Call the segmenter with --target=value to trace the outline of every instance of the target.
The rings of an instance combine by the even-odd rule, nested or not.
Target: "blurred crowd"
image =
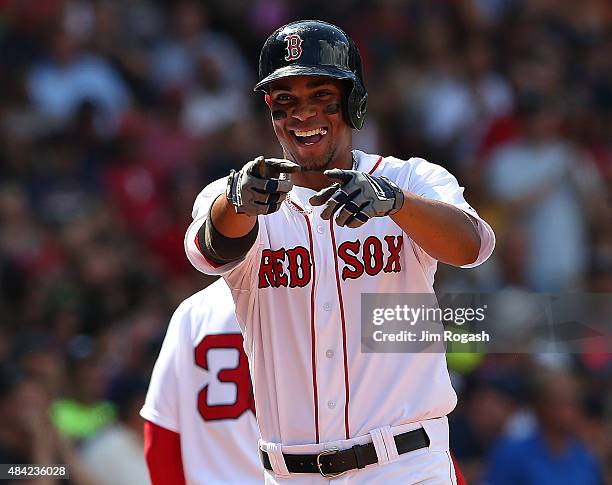
[[[258,155],[281,156],[262,97],[252,93],[260,47],[271,31],[290,20],[315,17],[341,25],[356,41],[363,56],[370,105],[364,130],[355,133],[355,148],[401,158],[420,156],[449,168],[466,188],[467,199],[494,227],[498,238],[495,256],[475,272],[440,267],[436,286],[449,291],[495,291],[507,295],[508,312],[521,309],[521,297],[531,292],[612,292],[612,4],[606,0],[398,0],[285,2],[281,0],[232,1],[78,0],[0,0],[0,463],[70,463],[72,483],[147,483],[138,410],[171,313],[180,301],[212,281],[189,266],[181,246],[195,196],[206,184]],[[471,483],[518,484],[612,483],[612,353],[607,339],[578,353],[548,353],[529,348],[522,354],[448,355],[461,403],[451,417],[452,446]],[[121,470],[122,482],[108,471]]]

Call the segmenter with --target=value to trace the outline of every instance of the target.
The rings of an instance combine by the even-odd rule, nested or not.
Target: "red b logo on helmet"
[[[285,59],[286,61],[290,61],[297,60],[301,56],[302,52],[301,43],[302,45],[302,40],[300,36],[296,34],[286,36],[285,41],[287,44],[286,48],[287,52]]]

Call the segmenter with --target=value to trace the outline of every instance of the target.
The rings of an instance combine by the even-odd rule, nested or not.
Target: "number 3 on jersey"
[[[207,371],[218,368],[218,366],[211,365],[213,357],[219,354],[210,350],[225,350],[233,354],[237,351],[239,356],[237,366],[232,368],[224,367],[220,368],[216,375],[211,377],[221,383],[233,383],[235,387],[235,401],[230,404],[208,404],[216,401],[210,394],[210,382],[198,392],[197,405],[200,416],[206,421],[229,419],[236,419],[249,409],[255,412],[254,402],[249,373],[248,360],[242,349],[243,340],[241,333],[221,334],[206,335],[194,350],[195,365]]]

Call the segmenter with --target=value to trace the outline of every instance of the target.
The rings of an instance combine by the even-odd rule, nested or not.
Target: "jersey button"
[[[328,302],[327,302],[323,304],[323,309],[326,311],[330,311],[331,309],[331,304]]]
[[[335,401],[331,400],[329,402],[328,400],[327,406],[328,404],[328,408],[332,409],[335,408],[336,404]]]
[[[324,233],[324,230],[322,226],[321,225],[317,225],[319,226],[316,226],[316,229],[317,233],[322,234]]]
[[[328,349],[325,354],[327,358],[332,358],[334,355],[334,351],[330,349]]]

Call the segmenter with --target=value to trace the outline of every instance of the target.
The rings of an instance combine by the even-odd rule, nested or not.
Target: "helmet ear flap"
[[[367,93],[364,88],[360,85],[358,79],[354,84],[352,89],[347,98],[347,101],[344,108],[346,117],[350,125],[355,129],[360,130],[364,124],[365,118],[365,114],[367,110]]]
[[[363,80],[363,72],[361,60],[358,49],[352,38],[348,37],[350,49],[349,51],[354,65],[354,76],[353,87],[348,99],[348,110],[350,122],[352,127],[358,130],[362,129],[365,119],[365,114],[367,110],[367,92]]]

